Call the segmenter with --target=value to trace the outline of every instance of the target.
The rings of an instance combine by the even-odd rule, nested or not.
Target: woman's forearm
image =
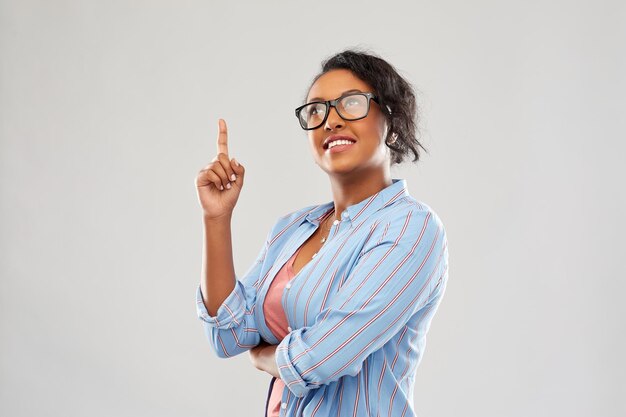
[[[204,228],[204,237],[202,270],[201,289],[206,309],[211,316],[215,316],[219,307],[235,287],[235,275],[232,250],[231,221],[231,214],[222,218],[213,219],[203,218]]]

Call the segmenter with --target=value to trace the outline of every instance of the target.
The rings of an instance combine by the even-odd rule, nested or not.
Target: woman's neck
[[[392,184],[391,174],[388,170],[368,175],[356,175],[349,178],[339,177],[330,177],[335,211],[333,215],[335,219],[341,219],[341,215],[347,207],[362,201],[368,197],[378,192]]]

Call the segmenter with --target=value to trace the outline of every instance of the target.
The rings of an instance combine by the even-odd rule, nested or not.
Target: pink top
[[[281,302],[282,296],[286,283],[294,277],[293,263],[300,249],[299,247],[292,256],[283,266],[279,271],[271,283],[264,301],[263,310],[267,326],[280,341],[289,333],[288,324]],[[285,385],[280,378],[276,378],[268,402],[267,417],[278,417],[279,415],[283,390]]]

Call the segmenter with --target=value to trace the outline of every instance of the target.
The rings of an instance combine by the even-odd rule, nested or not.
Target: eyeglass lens
[[[368,111],[368,100],[366,96],[361,94],[355,94],[342,97],[337,103],[336,108],[339,115],[346,120],[353,120],[365,117]],[[302,108],[300,115],[300,121],[303,127],[310,129],[320,126],[324,121],[328,107],[326,103],[312,103]]]

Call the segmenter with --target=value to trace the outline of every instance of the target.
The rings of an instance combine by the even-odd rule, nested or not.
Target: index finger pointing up
[[[228,135],[226,123],[224,119],[219,119],[219,130],[217,142],[217,153],[225,153],[228,157]]]

